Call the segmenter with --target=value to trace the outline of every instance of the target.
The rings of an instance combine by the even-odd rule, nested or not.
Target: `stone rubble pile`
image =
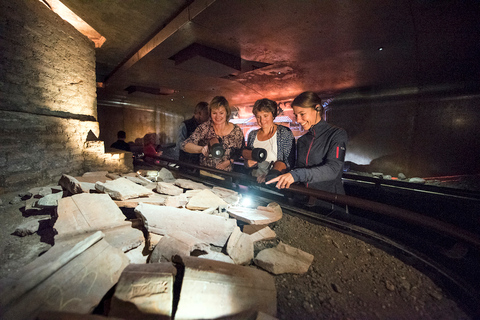
[[[20,237],[39,232],[39,227],[47,225],[55,230],[54,246],[27,266],[0,281],[0,314],[5,318],[18,319],[53,318],[64,319],[80,314],[86,319],[102,301],[109,304],[106,316],[110,318],[140,319],[214,319],[225,317],[232,319],[274,319],[276,312],[276,288],[273,274],[290,273],[302,274],[308,271],[314,256],[280,242],[276,248],[265,249],[254,255],[254,242],[275,239],[277,235],[268,225],[282,218],[282,208],[274,202],[265,207],[246,208],[239,205],[242,195],[228,189],[208,186],[186,179],[177,179],[166,169],[125,174],[112,174],[105,171],[85,173],[82,177],[62,176],[58,186],[35,188],[19,196],[25,203],[25,210],[38,213],[35,217],[20,225],[14,233]],[[125,212],[134,209],[135,218],[127,219]],[[114,295],[106,300],[107,294],[114,286]]]

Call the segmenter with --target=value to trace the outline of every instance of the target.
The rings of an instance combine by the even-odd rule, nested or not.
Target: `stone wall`
[[[94,161],[99,168],[113,155],[104,155],[98,147],[92,154],[88,140],[95,140],[99,135],[96,106],[95,54],[93,43],[39,1],[27,0],[0,1],[0,112],[0,193],[24,189],[34,185],[57,182],[62,173],[77,175],[90,170],[85,159],[96,152],[99,159]]]

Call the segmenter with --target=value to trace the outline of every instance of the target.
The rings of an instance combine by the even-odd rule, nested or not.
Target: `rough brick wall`
[[[90,169],[86,164],[85,158],[93,159],[87,141],[87,137],[99,136],[96,108],[95,54],[93,43],[39,1],[31,0],[5,1],[0,0],[0,185],[0,193],[24,189],[34,185],[57,182],[62,173],[78,175]],[[98,164],[105,164],[105,156],[100,156]]]

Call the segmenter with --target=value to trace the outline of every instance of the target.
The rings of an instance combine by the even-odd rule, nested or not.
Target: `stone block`
[[[125,319],[171,319],[173,303],[173,293],[176,270],[172,263],[157,263],[153,264],[129,264],[123,271],[116,287],[114,295],[112,299],[109,316],[119,317]]]
[[[267,207],[260,206],[255,209],[251,208],[239,207],[231,207],[227,209],[228,212],[232,217],[250,224],[257,224],[264,225],[280,220],[282,217],[282,212],[280,206],[274,202],[274,205]]]
[[[242,233],[239,227],[237,226],[232,233],[227,243],[227,252],[228,254],[236,264],[245,265],[249,264],[254,257],[254,248],[252,240],[248,234]]]
[[[226,206],[227,204],[223,199],[209,190],[203,190],[191,197],[186,206],[187,209],[196,210],[204,210],[210,208],[217,208],[220,206]]]
[[[182,231],[178,231],[168,235],[166,235],[160,239],[153,251],[150,258],[150,262],[154,263],[172,261],[172,257],[176,255],[185,256],[190,256],[191,252],[195,250],[205,251],[209,250],[209,244],[196,238],[188,233]]]
[[[276,234],[271,228],[267,226],[257,231],[250,235],[250,237],[253,243],[260,241],[271,240],[275,239],[276,238]]]
[[[124,178],[121,178],[103,183],[99,182],[96,183],[96,188],[99,192],[103,192],[108,194],[112,199],[117,200],[123,200],[142,197],[152,195],[154,192],[146,188]]]
[[[146,203],[154,205],[165,205],[165,203],[167,196],[158,194],[156,193],[151,193],[153,194],[147,197],[136,198],[123,200],[124,201],[120,201],[114,200],[118,207],[134,208],[138,206],[138,204],[142,203]]]
[[[83,193],[83,191],[82,187],[80,183],[77,179],[72,176],[64,174],[63,173],[58,183],[61,186],[71,194],[76,194]]]
[[[105,194],[91,194],[83,193],[63,198],[59,201],[57,211],[58,217],[55,223],[54,227],[57,231],[59,237],[72,234],[104,229],[116,226],[125,225],[130,225],[130,223],[124,221],[125,217],[122,212],[111,198]]]
[[[273,276],[259,269],[226,263],[217,261],[192,257],[181,258],[185,269],[177,311],[175,317],[177,319],[214,319],[231,317],[249,311],[260,311],[275,317],[277,305],[275,282]]]
[[[206,189],[210,189],[210,188],[201,183],[195,182],[191,180],[187,179],[176,179],[174,183],[176,185],[182,188],[187,189],[199,189],[201,190]]]
[[[42,208],[53,208],[58,206],[58,201],[63,197],[63,193],[59,193],[53,193],[45,196],[39,199],[38,200],[36,204],[37,207]]]
[[[156,191],[163,194],[175,196],[184,193],[184,191],[183,189],[176,186],[172,183],[162,182],[158,182],[156,187]]]
[[[265,270],[275,274],[291,273],[300,274],[307,272],[314,258],[314,256],[297,248],[295,248],[280,242],[277,247],[265,249],[258,253],[254,260],[255,264]]]
[[[187,198],[186,198],[185,194],[181,194],[177,196],[168,196],[166,197],[164,205],[169,207],[180,208],[185,206],[188,202]]]
[[[223,247],[236,226],[236,220],[209,215],[184,209],[151,205],[141,203],[134,210],[144,222],[147,231],[162,235],[171,234],[179,231],[183,231],[202,241],[218,246]]]

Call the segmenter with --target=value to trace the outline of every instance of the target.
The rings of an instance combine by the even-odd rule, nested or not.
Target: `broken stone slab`
[[[37,314],[42,311],[59,311],[89,314],[100,302],[105,295],[116,283],[121,272],[129,262],[123,253],[98,236],[102,232],[91,235],[84,234],[78,237],[74,237],[64,241],[57,241],[52,248],[29,264],[2,281],[8,281],[8,287],[0,283],[1,309],[2,319],[34,319]]]
[[[38,211],[42,209],[38,207],[37,208],[37,203],[39,199],[37,198],[31,198],[25,201],[25,209],[27,212],[30,211]]]
[[[185,194],[185,195],[188,199],[192,197],[202,191],[203,190],[198,189],[196,190],[186,190],[184,194]]]
[[[143,186],[147,186],[148,184],[152,183],[152,182],[144,178],[141,178],[137,176],[125,176],[126,179],[131,181],[135,183]]]
[[[122,201],[114,200],[118,207],[135,208],[140,203],[146,203],[156,205],[165,205],[165,201],[167,197],[168,196],[157,194],[159,193],[153,193],[147,197],[135,198],[123,200]]]
[[[191,197],[186,206],[187,209],[194,210],[204,210],[210,208],[216,208],[220,206],[224,206],[228,204],[221,198],[209,190],[203,190],[192,197]]]
[[[158,182],[156,187],[156,191],[159,193],[174,196],[179,195],[184,193],[184,191],[183,189],[176,186],[172,183],[162,182]]]
[[[233,195],[236,196],[238,195],[238,191],[237,193],[236,191],[221,187],[213,187],[211,190],[212,192],[222,198],[225,198]]]
[[[96,171],[94,172],[88,172],[84,173],[81,177],[74,177],[80,182],[91,183],[95,184],[98,181],[103,182],[103,183],[111,179],[106,176],[108,175],[108,171]]]
[[[195,182],[191,180],[187,179],[176,179],[174,183],[176,185],[182,188],[187,189],[199,189],[201,190],[206,189],[210,189],[210,188],[201,183]]]
[[[164,168],[162,168],[158,173],[157,177],[157,181],[172,182],[176,181],[175,180],[175,178],[173,175],[168,169]]]
[[[107,175],[107,179],[108,178],[112,180],[115,180],[121,178],[123,177],[119,174],[117,173],[107,173],[106,177]],[[105,181],[100,181],[103,182]]]
[[[249,235],[253,243],[260,241],[271,240],[275,239],[276,238],[276,234],[271,228],[267,226]]]
[[[124,178],[113,180],[105,183],[97,182],[96,184],[96,188],[99,192],[103,192],[108,194],[112,199],[117,200],[123,200],[142,197],[152,195],[154,192],[129,180]]]
[[[198,239],[191,235],[187,233],[182,231],[178,231],[169,235],[166,235],[160,239],[153,251],[150,258],[150,263],[165,262],[172,261],[172,257],[176,255],[185,256],[190,256],[194,250],[207,251],[209,248],[209,244]]]
[[[149,257],[149,252],[151,251],[147,252],[145,250],[145,242],[141,242],[143,243],[139,246],[126,252],[125,253],[126,256],[131,264],[146,264]]]
[[[58,201],[63,197],[63,193],[52,193],[41,198],[36,202],[36,206],[40,208],[50,208],[57,207],[58,205]]]
[[[85,182],[80,182],[80,184],[82,188],[83,192],[88,193],[94,192],[96,190],[95,185],[95,183]]]
[[[285,244],[281,242],[274,248],[270,248],[260,251],[254,259],[254,263],[261,268],[274,274],[292,273],[301,274],[307,272],[314,258],[314,256],[297,248]]]
[[[62,192],[63,194],[63,188],[60,186],[47,186],[45,187],[36,187],[29,190],[29,193],[32,193],[32,197],[35,198],[40,198],[53,193]]]
[[[40,228],[42,226],[47,226],[51,219],[51,216],[37,216],[33,219],[29,219],[29,220],[24,222],[18,226],[17,227],[13,233],[15,235],[22,237],[36,233]],[[45,223],[40,223],[43,222]]]
[[[112,298],[109,316],[113,316],[120,317],[124,319],[171,319],[173,304],[173,293],[175,277],[177,272],[172,263],[156,263],[154,264],[129,264],[123,271],[121,275]]]
[[[161,239],[164,236],[149,232],[148,243],[148,249],[149,251],[153,251],[155,247]]]
[[[249,235],[241,232],[240,227],[236,226],[229,239],[227,243],[227,247],[226,249],[229,256],[231,257],[235,264],[244,265],[249,264],[254,257],[254,248],[252,240]]]
[[[270,204],[266,207],[260,206],[255,209],[251,208],[239,207],[231,207],[227,209],[229,214],[233,217],[249,224],[257,224],[264,225],[280,220],[282,217],[282,210],[278,204],[274,203],[273,205]]]
[[[188,200],[184,194],[181,194],[177,196],[168,196],[166,197],[164,205],[170,207],[178,208],[183,207],[188,203]]]
[[[210,249],[208,249],[205,254],[201,254],[197,256],[198,258],[207,259],[224,262],[232,264],[236,264],[235,263],[231,257],[221,252],[213,251]]]
[[[60,179],[58,183],[61,186],[71,194],[77,194],[82,193],[84,192],[80,183],[75,177],[69,175],[63,174]]]
[[[192,257],[182,257],[181,261],[185,268],[180,297],[175,317],[177,319],[215,319],[223,317],[229,317],[246,312],[255,311],[260,311],[272,316],[276,315],[277,304],[275,282],[273,276],[259,269],[211,260]]]
[[[135,228],[128,224],[123,225],[111,228],[103,229],[102,230],[105,235],[105,240],[114,247],[119,249],[123,252],[126,252],[140,246],[145,242],[145,238],[143,232],[140,230]]]
[[[217,211],[217,208],[213,207],[214,208],[210,208],[203,210],[202,209],[202,213],[207,214],[218,216],[226,218],[229,218],[229,214],[227,213],[226,209],[224,210],[220,208]]]
[[[130,225],[130,223],[125,221],[125,216],[108,194],[91,194],[83,193],[60,199],[58,204],[57,211],[58,216],[54,226],[58,233],[59,237],[72,234],[104,229],[116,226],[125,225]]]
[[[134,210],[144,222],[147,231],[162,235],[171,234],[179,231],[183,231],[202,241],[218,246],[223,247],[236,226],[236,220],[209,215],[184,209],[151,205],[141,203]]]

